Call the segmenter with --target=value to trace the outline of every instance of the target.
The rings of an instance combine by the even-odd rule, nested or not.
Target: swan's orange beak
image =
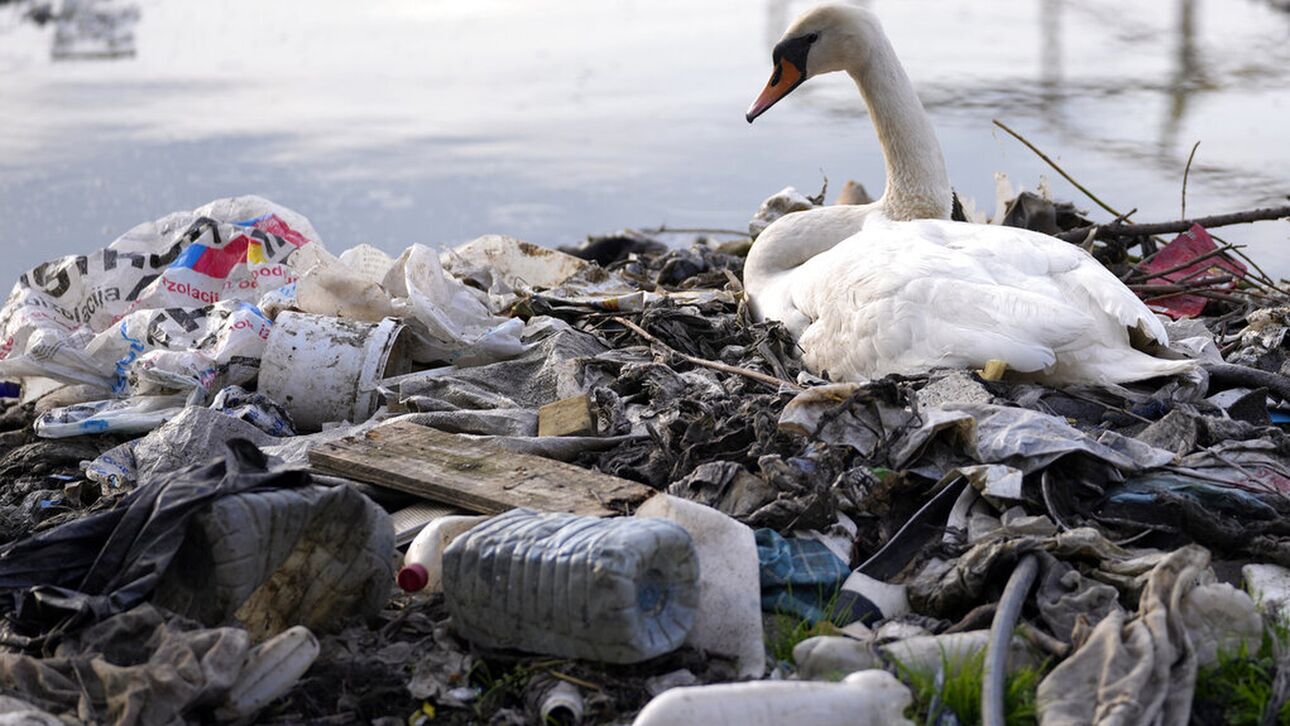
[[[782,59],[777,63],[774,71],[768,83],[746,113],[746,120],[750,123],[797,87],[804,79],[802,71],[790,61]]]

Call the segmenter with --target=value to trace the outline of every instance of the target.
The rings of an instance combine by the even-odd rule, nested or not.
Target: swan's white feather
[[[1135,295],[1084,250],[1051,237],[1021,229],[934,220],[890,222],[871,220],[861,232],[749,292],[761,316],[783,321],[798,338],[808,367],[837,379],[865,379],[892,373],[915,373],[935,366],[980,367],[993,358],[1006,361],[1011,369],[1061,381],[1122,382],[1183,371],[1192,363],[1157,359],[1132,348],[1128,329],[1136,328],[1158,343],[1167,344],[1164,328]]]

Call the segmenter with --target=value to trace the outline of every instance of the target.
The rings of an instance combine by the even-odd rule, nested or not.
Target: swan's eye
[[[816,42],[819,38],[819,33],[813,32],[805,36],[805,41],[808,43],[812,43]]]

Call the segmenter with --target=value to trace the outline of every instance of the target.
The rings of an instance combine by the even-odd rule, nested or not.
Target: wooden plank
[[[538,436],[589,435],[594,434],[594,424],[592,419],[590,399],[585,393],[568,398],[559,400],[538,408]]]
[[[407,492],[483,514],[499,513],[515,507],[526,507],[541,511],[564,512],[605,517],[636,505],[654,493],[651,487],[542,457],[511,452],[495,445],[405,422],[398,422],[371,429],[367,434],[321,445],[308,452],[312,469]]]

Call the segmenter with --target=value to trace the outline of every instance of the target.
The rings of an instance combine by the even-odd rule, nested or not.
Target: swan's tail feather
[[[1127,383],[1159,377],[1184,374],[1192,370],[1198,365],[1197,361],[1188,359],[1178,360],[1161,359],[1132,348],[1115,348],[1099,346],[1076,358],[1059,356],[1058,364],[1044,377],[1055,382]]]

